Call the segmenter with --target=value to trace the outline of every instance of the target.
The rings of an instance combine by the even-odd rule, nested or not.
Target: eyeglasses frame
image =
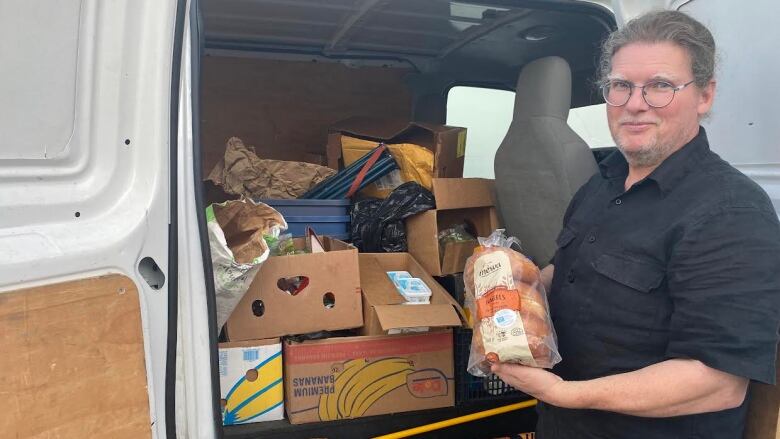
[[[681,85],[672,87],[673,94],[669,102],[662,106],[656,106],[647,101],[647,94],[644,88],[649,85],[661,82],[673,85],[671,82],[663,80],[653,80],[641,86],[630,82],[618,79],[611,79],[601,84],[602,96],[607,104],[614,107],[621,107],[626,105],[630,100],[635,88],[639,88],[642,89],[642,98],[647,105],[653,108],[664,108],[672,103],[677,92],[682,90],[691,84],[695,82],[695,79]],[[627,99],[623,104],[617,105],[610,103],[607,98],[607,88],[612,81],[619,81],[626,82],[629,86],[629,91]]]

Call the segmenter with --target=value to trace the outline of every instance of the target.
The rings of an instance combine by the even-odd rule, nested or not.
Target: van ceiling
[[[392,60],[410,64],[420,73],[447,79],[450,83],[465,82],[502,85],[512,89],[521,66],[534,59],[549,55],[559,55],[568,60],[576,77],[591,76],[594,70],[599,43],[615,25],[613,15],[600,6],[573,0],[497,0],[491,1],[399,0],[203,0],[206,48],[257,52],[316,55],[354,64],[360,60]]]
[[[569,1],[539,1],[467,2],[440,0],[205,0],[203,4],[207,48],[302,52],[315,53],[333,57],[387,57],[420,61],[455,58],[496,62],[509,66],[521,64],[534,56],[553,53],[570,55],[575,61],[593,57],[581,57],[581,49],[600,41],[614,24],[609,14],[599,6]]]

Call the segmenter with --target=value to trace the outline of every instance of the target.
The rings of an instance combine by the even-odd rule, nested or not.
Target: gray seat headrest
[[[571,101],[571,71],[569,65],[563,58],[553,56],[535,60],[524,67],[518,78],[516,89],[514,120],[526,118],[543,116],[554,117],[567,120]],[[535,105],[527,105],[531,101]]]

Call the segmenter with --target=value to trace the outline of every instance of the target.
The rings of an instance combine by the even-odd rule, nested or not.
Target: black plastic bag
[[[415,182],[408,182],[398,186],[385,200],[372,198],[357,202],[352,206],[350,231],[352,244],[356,246],[360,252],[407,252],[406,233],[403,220],[412,215],[435,208],[434,196],[431,192]]]

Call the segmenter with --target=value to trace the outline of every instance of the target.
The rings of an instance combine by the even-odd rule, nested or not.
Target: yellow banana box
[[[353,418],[383,414],[454,406],[454,377],[452,331],[445,331],[415,334],[348,337],[303,342],[284,341],[284,363],[285,405],[290,422],[295,424]]]
[[[230,425],[283,419],[284,413],[282,372],[282,347],[279,339],[245,341],[219,344],[219,369],[223,424]]]

